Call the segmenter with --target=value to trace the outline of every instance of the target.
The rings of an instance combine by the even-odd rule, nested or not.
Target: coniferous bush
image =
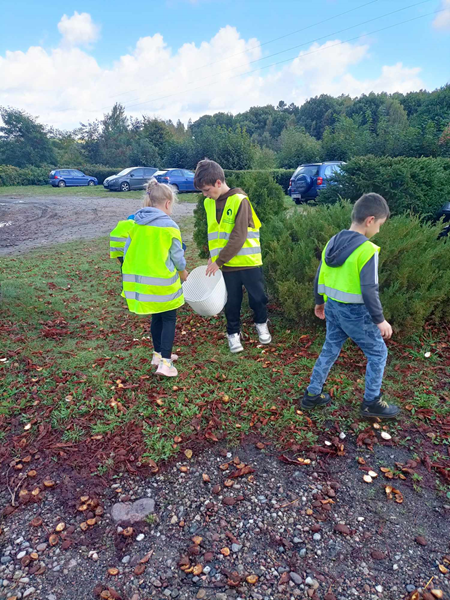
[[[427,321],[450,322],[450,238],[437,239],[442,227],[441,223],[434,225],[414,216],[398,215],[388,220],[373,241],[381,247],[379,267],[380,295],[386,319],[391,322],[397,332],[410,333],[419,331]],[[331,206],[307,207],[303,210],[272,219],[263,231],[262,240],[264,271],[271,295],[278,303],[287,317],[296,322],[318,322],[313,313],[314,303],[313,282],[323,248],[329,239],[338,232],[349,227],[351,219],[351,204],[344,202],[339,202]]]

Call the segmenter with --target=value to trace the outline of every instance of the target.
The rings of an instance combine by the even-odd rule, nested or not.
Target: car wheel
[[[58,183],[58,187],[62,188],[66,187],[66,182],[62,180],[61,179]]]
[[[179,188],[178,185],[174,184],[170,184],[170,185],[173,189],[175,193],[178,193],[179,192]]]
[[[120,189],[122,192],[126,192],[130,191],[130,184],[127,182],[122,182],[120,185]]]
[[[296,182],[296,192],[300,193],[302,197],[304,197],[313,185],[313,178],[307,175],[301,175],[297,177]]]
[[[95,182],[92,180],[91,179],[88,183],[88,186],[95,186]]]
[[[294,201],[296,205],[298,205],[302,204],[302,199],[296,198],[295,197]]]

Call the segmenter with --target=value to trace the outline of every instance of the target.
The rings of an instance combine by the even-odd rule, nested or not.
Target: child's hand
[[[325,304],[321,304],[323,305],[315,305],[314,312],[316,316],[317,317],[322,320],[326,319],[325,318]]]
[[[219,269],[219,267],[216,262],[209,262],[206,271],[206,275],[209,276],[214,275]]]
[[[179,274],[181,281],[184,282],[186,281],[188,276],[188,271],[186,270],[182,270],[184,271],[180,271]]]
[[[391,338],[392,337],[393,331],[391,325],[385,320],[381,323],[377,324],[377,326],[381,333],[383,339],[387,340]]]

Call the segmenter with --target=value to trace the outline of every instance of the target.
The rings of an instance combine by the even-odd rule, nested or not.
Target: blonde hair
[[[146,192],[144,197],[143,206],[146,207],[155,207],[163,205],[167,201],[176,202],[176,195],[172,187],[168,185],[157,182],[155,178],[153,178],[146,184]]]

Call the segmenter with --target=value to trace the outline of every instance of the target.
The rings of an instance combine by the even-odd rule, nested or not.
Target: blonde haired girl
[[[186,264],[181,236],[178,225],[172,220],[171,216],[176,197],[171,187],[151,179],[147,186],[142,209],[136,212],[124,254],[123,271],[123,289],[122,296],[126,298],[129,310],[140,315],[152,315],[151,332],[154,348],[152,365],[157,365],[156,375],[174,377],[179,373],[172,362],[178,358],[172,351],[175,333],[176,317],[176,310],[185,303],[181,284],[187,277]]]

